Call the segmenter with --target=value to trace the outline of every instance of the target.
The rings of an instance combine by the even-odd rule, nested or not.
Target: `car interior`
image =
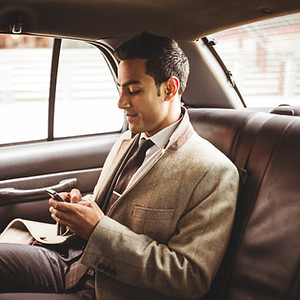
[[[48,196],[44,189],[51,188],[59,192],[68,191],[75,187],[81,190],[83,194],[92,193],[107,155],[115,141],[128,128],[123,113],[114,113],[112,106],[116,106],[118,94],[116,83],[118,63],[113,55],[114,48],[123,41],[143,31],[169,36],[177,40],[188,57],[191,70],[187,87],[181,102],[188,110],[192,124],[198,134],[209,141],[226,155],[238,168],[240,175],[240,185],[236,215],[229,244],[218,273],[204,300],[293,300],[300,299],[300,186],[299,182],[300,174],[300,59],[296,50],[289,64],[280,64],[277,69],[271,70],[268,81],[258,77],[247,93],[243,94],[222,57],[216,50],[214,34],[249,24],[293,15],[293,32],[298,39],[292,43],[300,47],[300,0],[235,1],[177,0],[150,1],[142,0],[72,0],[34,0],[30,1],[2,0],[0,6],[0,74],[2,83],[0,87],[0,213],[0,233],[15,217],[53,223],[48,210]],[[43,84],[35,84],[34,91],[26,90],[35,74],[29,74],[30,65],[20,66],[20,52],[16,49],[8,54],[8,35],[14,44],[17,38],[51,38],[51,45],[44,51],[49,53],[49,70],[44,75],[48,84],[42,87],[47,95],[43,104],[44,113],[40,114],[37,92]],[[104,78],[103,72],[98,74],[98,62],[92,61],[93,73],[83,73],[74,84],[75,91],[66,90],[66,81],[60,81],[60,76],[69,79],[73,69],[62,68],[62,62],[67,60],[77,62],[76,70],[82,70],[81,53],[73,47],[73,41],[86,43],[82,49],[92,46],[101,56],[111,81],[98,84],[96,78]],[[260,88],[275,81],[275,75],[288,69],[297,71],[292,84],[280,88],[287,89],[283,103],[269,104],[273,94],[266,98]],[[107,117],[111,123],[110,127],[86,133],[81,130],[74,134],[64,131],[69,125],[66,119],[76,115],[73,125],[85,115],[89,116],[83,123],[93,124]],[[269,48],[264,49],[266,36],[254,50],[265,55]],[[12,93],[5,88],[10,84],[14,93],[29,99],[26,103],[18,98],[10,98]],[[257,88],[256,103],[253,107],[248,106],[247,101]],[[77,94],[86,94],[84,107],[77,106]],[[39,122],[45,122],[45,128],[37,137],[31,138],[30,134],[42,127]],[[14,80],[8,80],[18,67],[21,71],[21,76]],[[239,70],[249,83],[250,68]],[[86,111],[89,101],[97,102],[99,106]],[[42,57],[34,68],[41,68],[46,59]],[[68,101],[58,101],[63,94],[68,94]],[[96,85],[100,96],[93,96],[92,91]],[[31,118],[35,122],[31,129],[26,125]],[[85,86],[79,91],[75,90],[82,82]],[[10,59],[14,69],[7,67]],[[280,55],[274,55],[274,60],[280,60]],[[279,51],[281,47],[276,44],[274,48]],[[246,51],[252,47],[245,44]],[[233,64],[238,57],[233,56]],[[295,51],[289,46],[289,52]]]

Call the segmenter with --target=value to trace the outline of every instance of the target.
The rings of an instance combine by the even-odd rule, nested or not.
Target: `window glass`
[[[117,131],[122,129],[124,118],[122,111],[117,107],[117,103],[119,96],[115,82],[101,51],[97,48],[85,42],[79,41],[63,40],[58,70],[58,74],[56,98],[54,126],[54,137],[61,137]]]
[[[0,144],[27,141],[47,138],[48,114],[48,98],[53,39],[40,37],[34,37],[15,35],[0,35]]]
[[[300,14],[293,14],[247,25],[217,33],[207,38],[215,40],[216,44],[215,48],[229,70],[232,71],[234,79],[248,107],[274,107],[281,104],[300,105]]]
[[[0,36],[0,144],[5,144],[47,139],[48,131],[48,112],[49,106],[48,102],[53,42],[52,38],[26,36],[18,35],[4,35]],[[54,119],[54,137],[64,137],[118,131],[122,129],[124,118],[122,111],[117,108],[118,92],[113,76],[100,50],[84,42],[79,41],[63,40],[58,69],[58,75]]]

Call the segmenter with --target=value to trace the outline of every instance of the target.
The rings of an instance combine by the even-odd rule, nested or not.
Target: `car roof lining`
[[[179,40],[192,41],[211,33],[224,29],[290,13],[300,11],[300,0],[263,0],[242,1],[238,0],[196,0],[175,0],[153,1],[149,4],[149,0],[85,0],[83,5],[81,0],[28,0],[25,5],[23,0],[0,0],[0,32],[6,33],[10,32],[11,22],[17,17],[22,18],[23,28],[23,33],[79,38],[93,40],[105,38],[126,38],[146,30],[157,34],[169,36]]]

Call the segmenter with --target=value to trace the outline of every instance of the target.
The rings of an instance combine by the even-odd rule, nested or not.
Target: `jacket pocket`
[[[138,233],[143,233],[161,243],[166,243],[169,237],[170,233],[170,225],[173,218],[174,213],[174,209],[164,209],[150,208],[134,205],[132,212],[132,230]]]

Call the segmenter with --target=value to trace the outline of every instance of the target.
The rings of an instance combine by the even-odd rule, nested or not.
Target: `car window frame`
[[[59,67],[60,49],[61,51],[62,38],[54,38],[53,48],[50,80],[49,97],[48,120],[48,134],[47,141],[51,141],[71,138],[91,136],[109,134],[116,133],[120,133],[124,132],[127,128],[127,123],[125,117],[123,119],[123,124],[122,128],[118,131],[97,133],[91,134],[78,135],[67,137],[54,137],[54,118],[55,110],[56,94],[57,76]],[[113,50],[109,47],[102,43],[99,42],[83,41],[99,49],[104,58],[111,73],[118,92],[120,92],[117,82],[118,63],[117,62],[113,55]]]

